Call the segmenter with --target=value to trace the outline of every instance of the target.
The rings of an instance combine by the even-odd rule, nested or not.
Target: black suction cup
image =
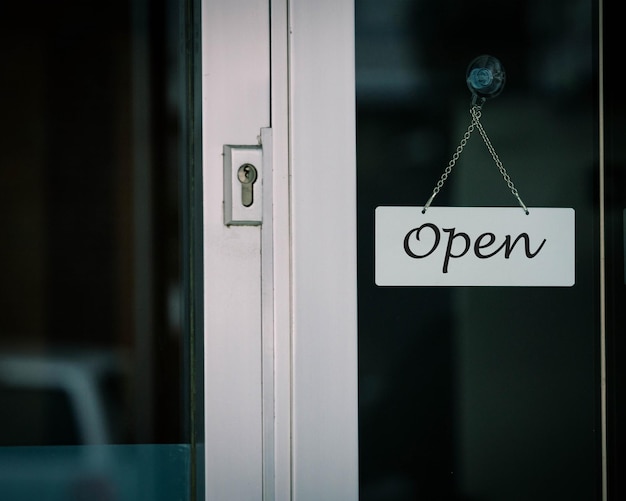
[[[481,55],[473,60],[468,67],[466,75],[466,80],[468,87],[475,98],[479,98],[480,101],[495,97],[501,93],[504,87],[505,81],[505,72],[503,66],[497,58],[487,55]]]

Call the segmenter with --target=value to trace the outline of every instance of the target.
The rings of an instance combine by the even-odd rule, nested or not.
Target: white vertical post
[[[269,70],[269,0],[205,0],[202,5],[203,167],[203,236],[204,242],[205,418],[206,500],[262,500],[263,480],[262,359],[261,282],[261,231],[259,226],[224,226],[223,209],[222,149],[224,144],[256,144],[261,128],[269,126],[270,75]]]
[[[353,8],[351,0],[240,0],[204,0],[202,13],[205,337],[206,494],[208,500],[354,500],[358,499],[356,288],[356,200]],[[255,227],[225,227],[222,221],[222,145],[227,144],[253,144],[259,134],[272,159],[264,158],[263,201],[263,225]]]
[[[293,323],[293,500],[345,501],[358,499],[357,320],[356,289],[356,162],[355,139],[354,10],[353,0],[290,0],[290,117],[292,198]]]
[[[289,74],[288,45],[289,39],[288,0],[271,0],[271,80],[272,174],[272,200],[271,204],[272,224],[272,249],[273,267],[272,288],[273,292],[274,348],[273,359],[274,381],[273,392],[274,408],[273,433],[274,477],[273,488],[275,501],[288,501],[292,499],[291,490],[292,444],[291,423],[292,368],[291,335],[292,330],[291,297],[292,291],[291,268],[291,229],[289,143]],[[263,225],[264,238],[268,236],[268,227]],[[269,496],[266,501],[273,500]]]

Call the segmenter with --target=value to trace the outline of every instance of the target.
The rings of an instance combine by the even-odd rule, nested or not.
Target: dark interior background
[[[598,47],[598,4],[590,0],[479,2],[403,0],[387,2],[356,1],[357,110],[360,436],[361,500],[427,500],[505,501],[570,499],[584,501],[601,498],[599,163]],[[482,122],[507,171],[528,207],[573,207],[576,212],[576,283],[572,288],[506,287],[377,287],[374,283],[374,208],[381,205],[424,205],[469,124],[470,93],[465,82],[466,66],[481,53],[497,57],[505,67],[508,79],[501,95],[483,105]],[[455,206],[518,206],[478,134],[474,134],[434,204]],[[611,186],[613,211],[606,229],[613,247],[609,299],[623,299],[623,263],[621,215],[624,188],[623,177]],[[613,331],[624,330],[623,319],[614,318]]]
[[[87,381],[97,381],[97,396],[105,401],[104,417],[109,433],[99,440],[114,443],[178,443],[188,441],[189,433],[187,343],[184,332],[183,267],[182,232],[186,143],[180,130],[186,126],[188,91],[184,86],[185,78],[183,2],[130,0],[100,2],[25,0],[0,5],[0,106],[2,110],[0,145],[0,370],[0,424],[21,419],[23,433],[4,432],[2,445],[35,445],[85,443],[80,434],[57,434],[81,410],[66,388],[36,374],[44,370],[74,370]],[[6,363],[35,359],[43,369],[31,370],[30,383],[16,383]]]
[[[626,101],[623,90],[621,68],[615,62],[621,58],[621,48],[623,44],[623,28],[620,21],[618,2],[605,1],[603,21],[604,33],[604,80],[603,111],[605,140],[604,145],[605,162],[606,226],[607,355],[608,485],[609,499],[617,500],[626,497],[626,480],[623,474],[626,468],[626,434],[624,428],[626,420],[626,317],[626,143],[623,136],[626,129]]]

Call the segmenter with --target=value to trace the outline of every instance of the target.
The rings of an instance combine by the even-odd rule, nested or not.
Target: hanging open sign
[[[575,211],[570,208],[531,208],[528,214],[518,208],[460,207],[431,207],[424,213],[421,207],[377,207],[375,215],[375,282],[380,286],[573,286],[575,282]]]

